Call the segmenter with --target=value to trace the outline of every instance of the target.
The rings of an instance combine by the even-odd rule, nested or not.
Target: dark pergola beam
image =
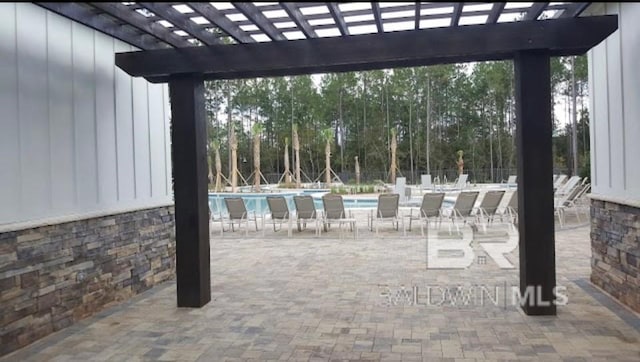
[[[316,38],[317,36],[316,32],[310,25],[307,20],[305,20],[303,15],[299,9],[295,4],[282,2],[281,1],[280,5],[287,13],[289,17],[293,20],[300,31],[308,38]]]
[[[113,17],[118,19],[135,27],[146,33],[155,37],[162,41],[175,47],[183,47],[192,46],[192,44],[174,33],[165,27],[157,23],[149,21],[146,17],[140,14],[127,6],[120,3],[94,2],[90,5],[108,14]]]
[[[489,15],[487,20],[487,24],[495,24],[499,18],[506,4],[506,3],[502,2],[500,3],[494,3],[494,4]]]
[[[384,32],[382,20],[380,7],[378,2],[372,2],[371,4],[375,22],[377,29],[378,33],[382,33]]]
[[[548,4],[547,2],[542,2],[540,3],[536,2],[529,8],[524,17],[523,20],[527,21],[530,20],[537,20],[537,19],[544,10]]]
[[[284,36],[262,13],[256,6],[250,3],[244,2],[236,2],[232,4],[268,36],[268,37],[274,41],[278,41],[287,40]]]
[[[189,6],[206,19],[240,43],[255,43],[256,41],[242,30],[239,26],[229,19],[208,3],[191,2],[186,4]]]
[[[415,24],[414,29],[417,30],[419,29],[420,22],[421,4],[420,2],[416,2],[415,5],[415,16],[414,14],[415,20]]]
[[[194,72],[201,73],[207,79],[227,79],[354,71],[437,64],[489,60],[512,59],[517,51],[540,49],[548,49],[552,56],[581,55],[618,29],[617,15],[589,17],[536,21],[499,23],[490,25],[473,25],[450,28],[439,28],[344,37],[320,38],[294,41],[247,44],[240,46],[220,45],[216,46],[120,53],[116,54],[116,64],[130,75],[144,77],[155,82],[165,82],[169,75]]]
[[[455,27],[459,26],[459,21],[461,16],[463,5],[465,3],[461,3],[459,2],[454,4],[453,14],[452,14],[450,26]]]
[[[581,3],[576,3],[568,4],[566,9],[560,16],[560,18],[572,18],[577,17],[592,3],[588,2],[585,2]]]
[[[349,30],[339,8],[337,3],[332,3],[330,2],[326,4],[342,36],[346,36],[350,35]]]
[[[221,44],[219,40],[213,33],[209,32],[197,25],[187,17],[175,9],[170,5],[163,3],[154,3],[144,2],[139,4],[158,16],[172,23],[176,28],[176,30],[182,30],[207,45]]]
[[[88,5],[81,5],[80,3],[66,2],[57,2],[53,3],[34,3],[48,10],[56,13],[87,26],[98,30],[104,33],[141,49],[146,50],[164,49],[169,46],[160,42],[156,37],[135,31],[131,28],[128,28],[106,18],[106,15],[98,15],[91,11]]]

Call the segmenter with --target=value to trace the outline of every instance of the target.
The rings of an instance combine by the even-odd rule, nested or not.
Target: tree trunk
[[[328,186],[331,182],[331,170],[330,161],[331,145],[330,140],[326,140],[325,151],[325,163],[326,167],[325,176],[325,181],[327,185]]]
[[[238,173],[237,154],[237,149],[238,145],[235,133],[235,131],[231,125],[230,136],[231,160],[231,182],[232,192],[236,192],[238,179],[237,178]]]
[[[294,151],[295,174],[296,188],[301,188],[301,181],[300,162],[300,158],[299,154],[300,148],[299,139],[297,130],[294,129],[292,139]]]
[[[215,148],[215,162],[216,176],[215,187],[215,191],[218,192],[222,191],[222,166],[219,148]]]
[[[355,156],[355,170],[356,184],[359,185],[360,183],[360,168],[358,158],[358,156]]]
[[[285,184],[290,185],[292,181],[291,178],[288,149],[288,141],[285,142],[284,159],[284,163],[285,171],[284,169],[285,179]]]
[[[390,177],[390,182],[394,184],[395,184],[396,180],[396,171],[397,167],[396,160],[397,140],[395,132],[392,132],[391,137],[391,147],[390,145],[391,152],[391,156]]]
[[[256,191],[260,191],[261,178],[260,161],[260,134],[254,134],[253,146],[254,159],[253,164],[254,162],[254,188]]]

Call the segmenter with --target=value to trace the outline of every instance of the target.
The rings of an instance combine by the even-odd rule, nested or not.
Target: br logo
[[[471,245],[472,241],[477,240],[479,245],[487,255],[491,259],[502,269],[511,269],[516,268],[504,255],[510,253],[518,246],[518,233],[512,224],[501,224],[496,226],[492,226],[488,232],[485,228],[482,232],[476,232],[468,225],[449,232],[444,231],[429,233],[427,237],[427,269],[465,269],[472,265],[476,258],[475,253]],[[481,255],[477,259],[479,264],[486,264],[487,258]]]

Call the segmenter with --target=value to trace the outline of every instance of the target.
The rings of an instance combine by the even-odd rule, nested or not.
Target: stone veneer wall
[[[175,243],[174,206],[167,206],[16,231],[0,233],[0,356],[22,347],[55,331],[62,329],[111,305],[125,300],[159,283],[175,277]]]
[[[640,250],[640,209],[607,201],[591,200],[591,226],[592,266],[591,281],[596,285],[635,311],[640,313],[640,274],[639,270]]]

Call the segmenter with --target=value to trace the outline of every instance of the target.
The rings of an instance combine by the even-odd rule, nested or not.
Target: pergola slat
[[[315,31],[304,17],[298,7],[294,4],[281,2],[280,4],[282,8],[286,11],[289,16],[295,23],[299,29],[307,38],[316,38],[317,36]]]
[[[560,18],[570,18],[577,17],[591,4],[589,3],[571,3],[567,8],[560,16]]]
[[[348,28],[339,8],[338,7],[337,3],[327,3],[327,6],[342,36],[345,36],[350,35]]]
[[[76,21],[91,28],[98,29],[104,33],[132,45],[144,50],[148,50],[163,49],[169,46],[158,41],[157,37],[134,31],[114,22],[94,13],[85,5],[78,3],[69,3],[56,2],[52,3],[34,3],[46,9]]]
[[[213,34],[196,25],[195,23],[176,10],[170,5],[163,3],[153,3],[145,2],[140,4],[150,11],[170,22],[179,28],[205,44],[208,45],[220,44],[219,39]]]
[[[523,19],[524,20],[526,21],[531,20],[536,20],[540,15],[546,7],[549,4],[546,2],[543,2],[539,3],[534,3],[528,10]]]
[[[418,30],[419,29],[420,21],[421,3],[420,2],[416,2],[415,7],[415,24],[414,29]]]
[[[489,15],[487,20],[487,24],[492,24],[496,23],[503,11],[506,4],[507,3],[501,2],[503,3],[494,3],[494,4]]]
[[[379,34],[384,32],[383,25],[381,17],[381,12],[379,4],[376,2],[372,2],[371,4],[374,17],[374,20]]]
[[[110,15],[147,33],[158,38],[158,39],[175,47],[183,47],[192,46],[194,45],[174,33],[165,27],[155,22],[151,22],[144,16],[124,5],[120,3],[111,3],[95,2],[90,5]]]
[[[247,34],[237,25],[222,14],[208,3],[200,3],[194,2],[192,3],[187,3],[189,6],[206,19],[226,33],[238,42],[241,43],[254,43],[255,41],[252,37]]]
[[[295,41],[248,44],[242,47],[216,46],[123,53],[116,54],[116,64],[132,76],[142,76],[155,82],[166,81],[168,74],[201,73],[207,79],[226,79],[367,70],[384,68],[488,60],[511,59],[516,51],[547,48],[552,56],[580,55],[584,53],[617,29],[617,16],[600,16],[555,20],[501,23],[489,25],[476,25],[418,30],[378,34],[370,34],[347,37],[321,38]]]
[[[459,21],[461,16],[462,10],[464,3],[455,3],[452,17],[450,26],[452,27],[456,27],[459,25]]]
[[[232,4],[239,10],[271,39],[275,41],[287,40],[284,36],[262,13],[257,7],[250,3],[241,2],[237,2]]]

